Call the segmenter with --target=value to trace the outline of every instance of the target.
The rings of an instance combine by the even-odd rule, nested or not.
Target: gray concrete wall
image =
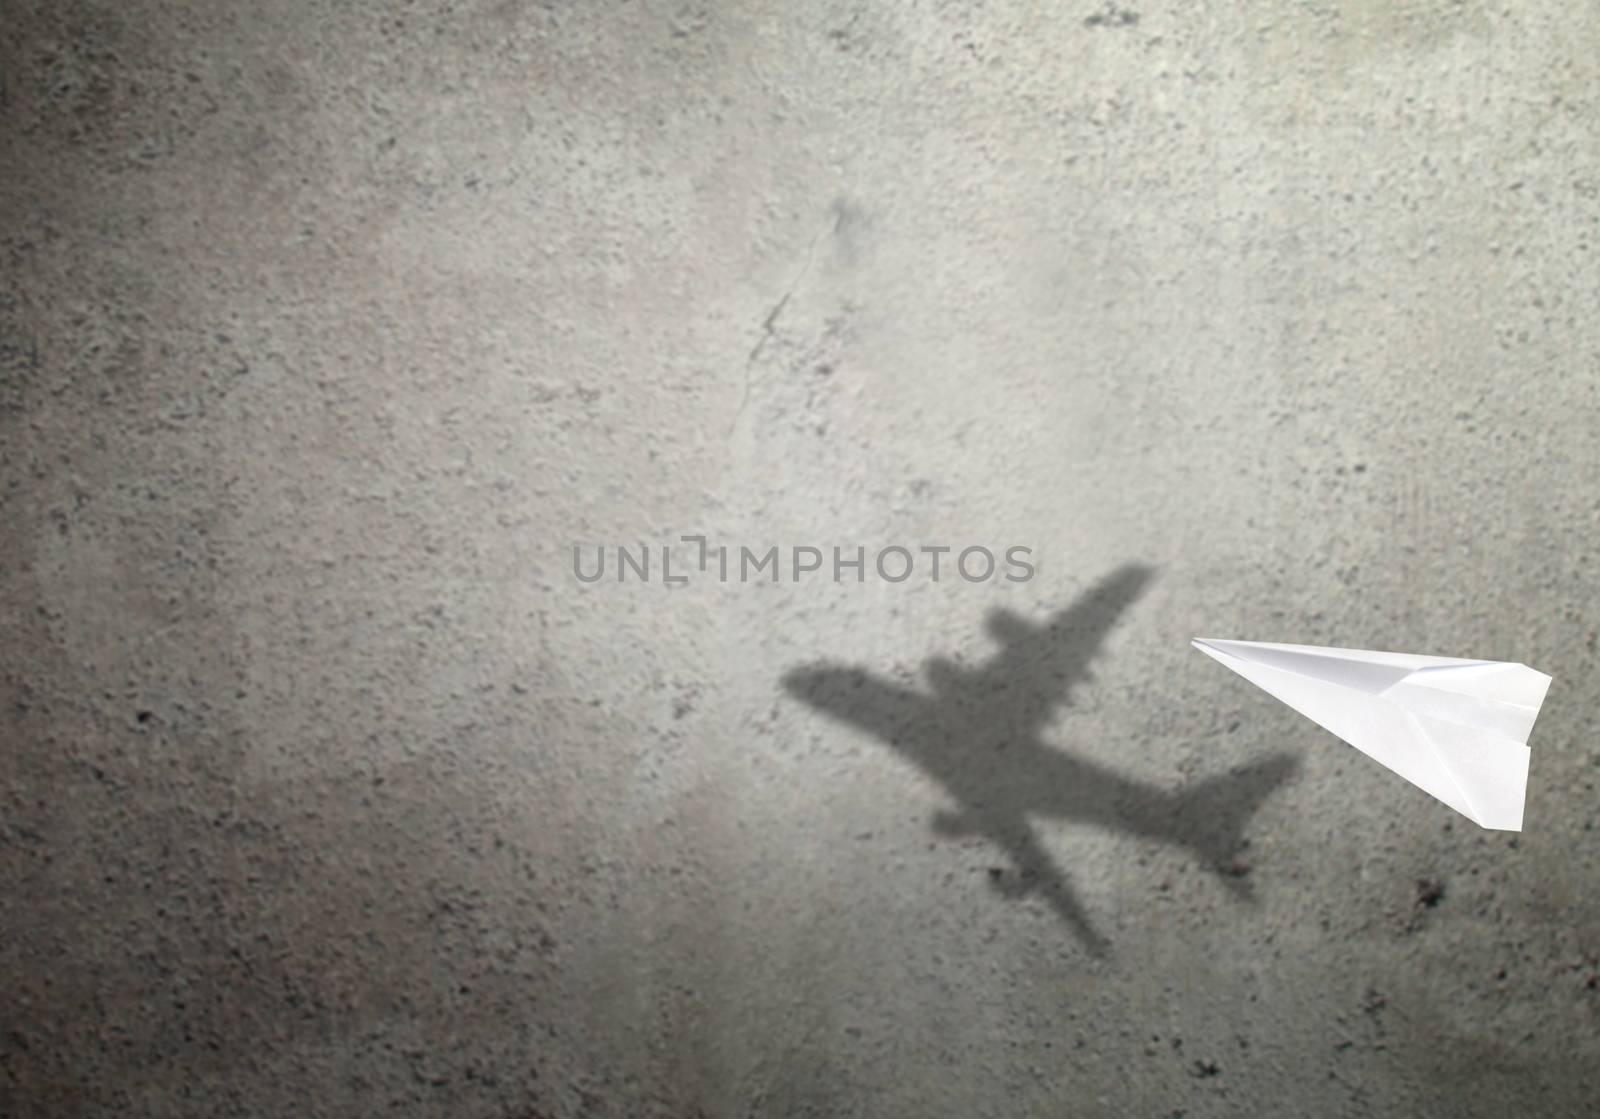
[[[1600,472],[1600,16],[1588,5],[1358,0],[1297,4],[523,2],[202,4],[4,3],[0,159],[0,550],[4,751],[0,758],[0,1114],[20,1116],[414,1116],[493,1117],[1586,1115],[1600,1108],[1600,924],[1595,691]],[[1557,678],[1535,733],[1525,833],[1483,832],[1191,649],[1196,634],[1522,660]],[[736,547],[1030,546],[1034,579],[664,583],[579,582],[571,547],[666,542],[693,532]]]

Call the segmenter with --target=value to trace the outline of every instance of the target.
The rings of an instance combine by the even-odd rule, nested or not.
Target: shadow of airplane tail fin
[[[1177,813],[1179,834],[1186,844],[1202,856],[1230,889],[1241,896],[1249,897],[1252,889],[1244,876],[1249,868],[1238,858],[1247,841],[1244,834],[1255,813],[1272,793],[1297,772],[1301,761],[1297,756],[1280,753],[1201,782],[1189,790],[1178,793]]]

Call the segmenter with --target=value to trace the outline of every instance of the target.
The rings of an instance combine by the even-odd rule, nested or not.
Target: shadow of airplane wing
[[[1000,894],[1011,897],[1036,894],[1073,930],[1087,951],[1096,956],[1104,956],[1111,944],[1095,927],[1080,904],[1065,875],[1042,847],[1033,828],[1025,822],[1007,822],[994,827],[985,826],[980,820],[973,829],[1003,848],[1012,861],[1017,877],[1009,881],[1002,871],[991,870],[991,883]]]
[[[986,620],[986,630],[1002,647],[976,670],[993,696],[1005,695],[1007,719],[1015,731],[1030,731],[1042,727],[1057,707],[1070,701],[1073,688],[1092,679],[1091,666],[1102,652],[1107,636],[1127,609],[1142,595],[1154,576],[1154,570],[1141,564],[1126,564],[1105,577],[1071,603],[1038,625],[1004,608],[991,611]]]
[[[1072,928],[1089,952],[1102,956],[1109,944],[1093,925],[1074,894],[1066,878],[1040,844],[1036,834],[1022,812],[1007,814],[1000,806],[967,799],[961,785],[945,779],[939,766],[931,763],[928,754],[933,742],[962,740],[960,724],[951,725],[936,700],[916,690],[897,685],[859,669],[828,666],[796,668],[785,674],[782,683],[793,696],[837,719],[872,733],[935,777],[960,807],[952,812],[940,812],[936,826],[943,834],[979,834],[1004,850],[1014,863],[1014,877],[992,877],[993,888],[1009,897],[1036,893]]]

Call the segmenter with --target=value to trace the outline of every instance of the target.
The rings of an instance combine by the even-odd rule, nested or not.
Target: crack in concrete
[[[807,275],[812,265],[817,245],[828,229],[823,229],[814,235],[807,249],[801,268],[787,289],[772,307],[762,321],[762,333],[748,355],[744,371],[743,389],[740,404],[730,425],[728,436],[733,435],[748,408],[752,387],[752,374],[755,364],[770,340],[776,336],[776,324],[779,317]],[[832,225],[832,231],[837,232],[842,221],[842,216],[836,215]]]

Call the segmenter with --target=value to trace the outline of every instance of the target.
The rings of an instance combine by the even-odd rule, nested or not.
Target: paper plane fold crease
[[[1484,828],[1521,831],[1530,753],[1527,741],[1552,678],[1522,664],[1326,647],[1196,638],[1194,646]]]

